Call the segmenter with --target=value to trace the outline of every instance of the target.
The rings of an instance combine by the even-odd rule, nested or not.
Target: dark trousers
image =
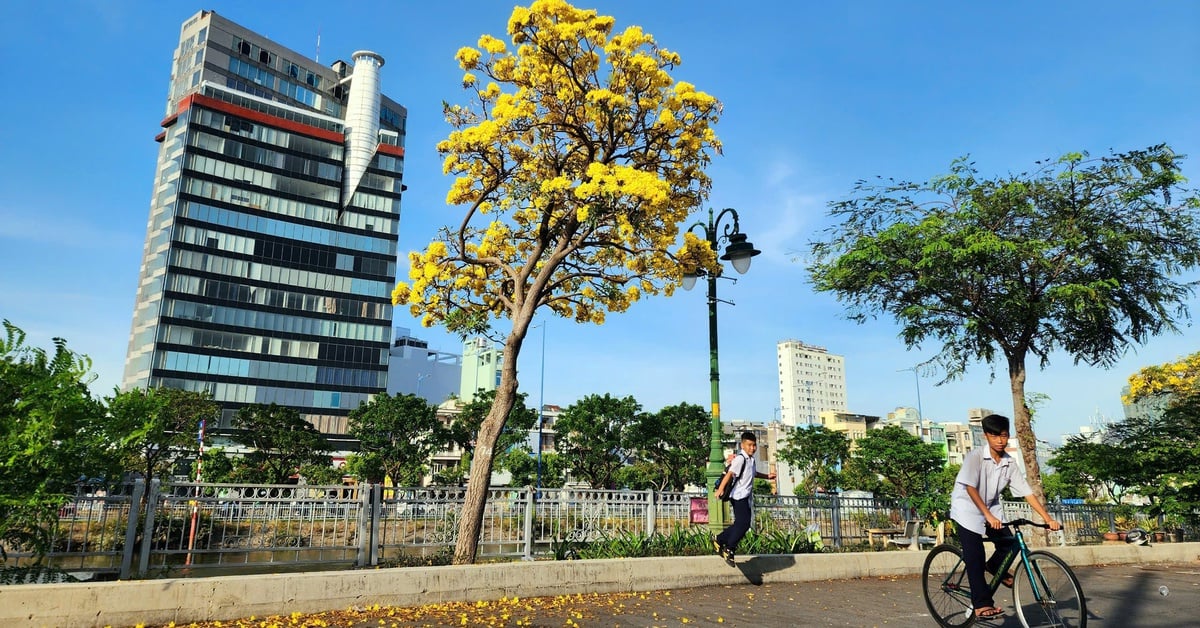
[[[969,530],[956,522],[959,540],[962,547],[963,558],[971,592],[973,608],[977,609],[994,606],[994,601],[984,572],[996,573],[1009,550],[1015,542],[1015,538],[1007,527],[999,529],[986,528],[986,537],[995,543],[996,549],[990,558],[984,561],[985,551],[983,543],[984,536]]]
[[[723,531],[717,535],[717,539],[723,546],[735,551],[738,545],[750,528],[752,517],[752,495],[744,499],[731,499],[731,505],[733,512],[734,522]]]

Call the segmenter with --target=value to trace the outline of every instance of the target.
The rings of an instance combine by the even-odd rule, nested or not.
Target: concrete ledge
[[[0,627],[93,627],[175,623],[330,610],[369,605],[412,606],[438,602],[491,600],[506,597],[529,597],[581,593],[673,589],[726,584],[792,582],[919,574],[927,552],[892,551],[888,552],[748,556],[740,558],[733,569],[716,556],[572,561],[519,562],[473,566],[424,567],[116,582],[0,586]],[[1115,545],[1048,548],[1072,565],[1179,562],[1200,562],[1200,543],[1170,543],[1151,546]]]

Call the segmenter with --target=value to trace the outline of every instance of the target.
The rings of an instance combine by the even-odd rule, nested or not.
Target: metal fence
[[[50,532],[51,548],[41,565],[83,577],[126,578],[357,567],[402,563],[453,549],[466,491],[457,487],[396,488],[367,484],[350,486],[255,485],[137,482],[104,494],[80,494],[61,508],[58,522]],[[667,492],[565,488],[536,490],[529,488],[490,488],[480,533],[479,556],[533,559],[553,555],[555,544],[590,542],[627,533],[651,535],[702,524],[695,511],[707,503],[701,494]],[[901,502],[871,497],[757,497],[755,527],[818,533],[827,548],[864,549],[871,532],[902,527],[912,514]],[[1049,512],[1065,524],[1065,532],[1051,542],[1069,544],[1099,542],[1102,533],[1116,530],[1112,506],[1053,504]],[[2,568],[30,566],[32,554],[9,547]],[[1030,516],[1024,501],[1005,503],[1007,516]],[[1153,530],[1158,526],[1143,517],[1143,527]]]

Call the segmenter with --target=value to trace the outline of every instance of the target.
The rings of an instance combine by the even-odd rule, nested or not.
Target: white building
[[[433,404],[440,404],[459,391],[462,371],[462,356],[429,349],[427,342],[412,336],[409,329],[398,327],[394,329],[394,338],[389,357],[387,392],[392,395],[401,394],[412,394],[423,398]]]
[[[781,421],[786,426],[792,427],[819,424],[820,413],[825,411],[848,412],[844,356],[830,354],[825,348],[806,344],[797,340],[786,340],[777,344]]]

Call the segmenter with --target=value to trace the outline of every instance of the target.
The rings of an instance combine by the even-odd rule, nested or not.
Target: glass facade
[[[161,144],[122,388],[165,386],[212,393],[224,411],[218,428],[227,428],[236,409],[255,402],[292,406],[326,434],[344,434],[348,412],[386,389],[392,314],[390,295],[396,276],[396,249],[403,169],[403,108],[385,99],[387,116],[381,115],[380,148],[349,199],[343,198],[344,161],[347,150],[341,123],[328,113],[342,111],[321,100],[343,103],[354,84],[339,80],[347,69],[321,67],[210,12],[202,12],[183,25]]]

